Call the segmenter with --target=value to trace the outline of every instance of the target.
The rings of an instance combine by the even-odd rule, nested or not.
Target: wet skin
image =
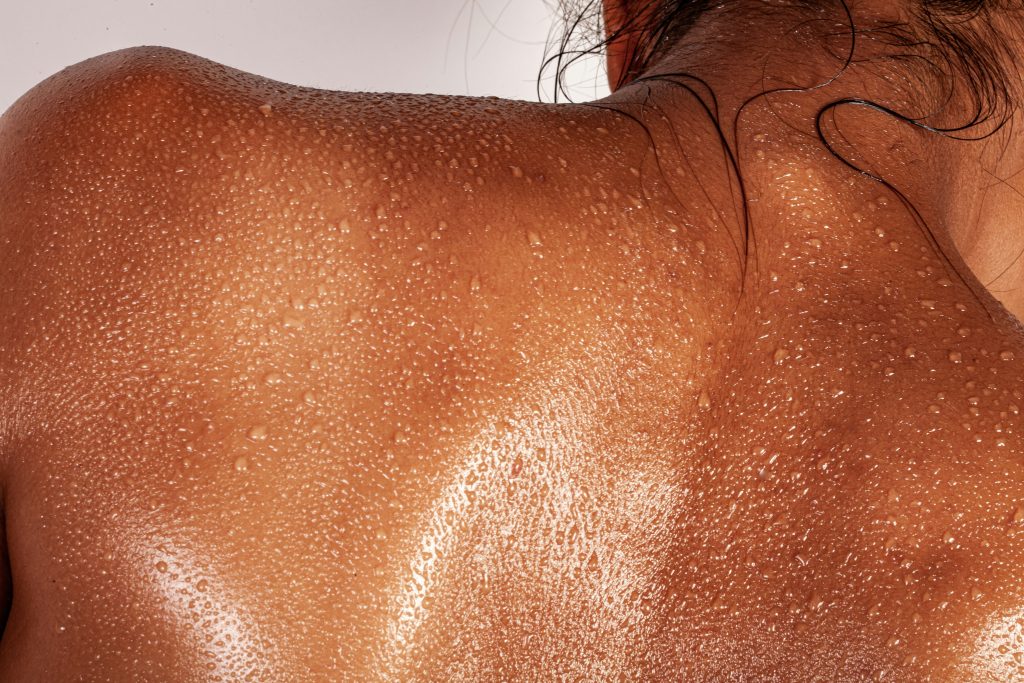
[[[1024,654],[1024,589],[1018,571],[1024,545],[1024,447],[1019,434],[1024,346],[1016,319],[953,275],[889,193],[837,164],[818,147],[784,145],[785,127],[767,120],[747,145],[752,222],[765,238],[742,271],[741,236],[713,132],[697,110],[681,117],[683,152],[664,144],[658,157],[632,120],[606,109],[459,98],[334,93],[287,86],[167,49],[138,47],[78,64],[32,90],[0,121],[0,436],[10,611],[0,648],[0,679],[23,681],[535,680],[1006,681]]]

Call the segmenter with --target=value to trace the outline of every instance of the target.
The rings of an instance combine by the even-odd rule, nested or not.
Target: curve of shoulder
[[[685,315],[708,321],[709,296],[720,296],[716,308],[727,309],[729,296],[711,292],[702,242],[682,228],[686,222],[660,205],[673,198],[649,180],[655,171],[647,140],[632,124],[606,109],[511,102],[489,98],[333,92],[286,85],[170,48],[138,47],[105,54],[64,69],[29,91],[0,119],[0,242],[4,247],[0,300],[4,354],[36,377],[74,364],[86,337],[98,346],[114,330],[136,330],[157,308],[146,301],[185,301],[185,290],[226,286],[226,279],[298,262],[293,246],[331,234],[331,258],[348,274],[377,261],[384,282],[409,280],[405,267],[425,264],[436,238],[446,251],[436,268],[458,262],[486,273],[499,266],[510,277],[531,273],[544,251],[551,252],[549,282],[563,276],[570,266],[620,279],[628,274],[633,287],[664,293],[674,309],[688,299],[695,310]]]

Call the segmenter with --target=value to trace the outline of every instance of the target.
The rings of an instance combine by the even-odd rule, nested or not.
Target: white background
[[[0,0],[0,113],[36,83],[64,67],[103,52],[136,45],[161,45],[181,49],[240,69],[290,83],[336,90],[492,95],[537,101],[536,79],[551,31],[561,31],[552,0],[411,0]],[[571,75],[573,98],[578,101],[604,96],[607,90],[598,60],[594,60]],[[544,83],[544,101],[551,101],[551,81]]]

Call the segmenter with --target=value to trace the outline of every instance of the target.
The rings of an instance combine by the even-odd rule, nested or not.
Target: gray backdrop
[[[363,90],[483,95],[536,100],[535,80],[550,30],[558,23],[545,0],[0,0],[0,112],[38,81],[68,65],[103,52],[135,45],[161,45],[182,49],[228,65],[290,83],[340,90]],[[574,99],[591,100],[608,92],[597,59],[572,73]]]

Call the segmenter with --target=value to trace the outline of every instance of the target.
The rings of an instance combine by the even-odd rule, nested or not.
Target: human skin
[[[1012,268],[998,287],[983,284],[1013,249],[983,248],[1015,205],[1012,191],[978,204],[979,167],[1001,163],[983,143],[967,150],[863,111],[842,114],[843,131],[923,213],[945,251],[944,259],[892,191],[844,166],[807,134],[808,115],[830,97],[884,87],[857,66],[827,89],[779,96],[750,107],[738,131],[752,235],[747,243],[716,131],[694,98],[673,85],[626,85],[597,107],[428,96],[336,93],[284,85],[167,48],[132,48],[74,65],[31,90],[0,121],[0,446],[10,611],[0,648],[0,679],[16,681],[511,680],[1005,681],[1018,675],[1024,595],[1018,570],[1024,536],[1024,449],[1019,433],[1024,353]],[[812,78],[835,68],[810,45],[779,45],[780,24],[730,17],[748,53],[725,44],[678,54],[678,68],[705,72],[726,114],[756,89],[770,50],[789,49]]]

